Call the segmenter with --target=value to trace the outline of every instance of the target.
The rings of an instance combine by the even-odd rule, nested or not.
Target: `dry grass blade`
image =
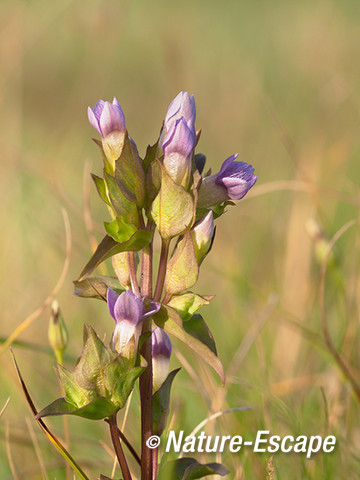
[[[10,435],[9,424],[7,421],[6,426],[6,450],[10,468],[12,473],[13,479],[15,480],[19,480],[19,478],[16,471],[12,456],[10,442]]]
[[[189,436],[193,436],[197,434],[205,425],[211,421],[216,419],[226,414],[235,412],[242,411],[250,410],[250,407],[236,407],[234,408],[233,408],[217,412],[208,417],[198,424],[189,435]],[[179,458],[182,458],[183,451],[179,456]]]
[[[61,287],[65,279],[68,269],[70,260],[71,244],[71,232],[69,218],[67,212],[62,208],[62,213],[64,221],[66,241],[66,250],[65,259],[62,271],[57,283],[53,290],[40,307],[39,307],[16,328],[9,336],[0,348],[0,355],[17,339],[19,335],[31,325],[44,311],[51,303],[54,298],[57,294]]]
[[[9,396],[5,403],[3,407],[0,412],[0,417],[2,416],[9,403],[10,399],[10,398]]]
[[[40,467],[43,477],[45,480],[49,480],[41,452],[35,433],[31,422],[29,418],[26,418],[26,421],[30,436],[31,440],[33,444],[34,448]]]
[[[61,443],[50,431],[44,422],[40,419],[36,420],[40,427],[51,442],[63,457],[69,464],[82,480],[90,480],[72,457],[67,451]],[[13,352],[11,351],[13,358],[14,363],[19,380],[27,401],[35,417],[38,413],[34,404],[24,381],[21,374],[18,366]]]
[[[326,250],[322,264],[321,270],[320,287],[320,297],[321,319],[323,332],[326,344],[336,363],[353,388],[354,393],[359,403],[360,403],[360,387],[353,376],[350,368],[335,347],[331,338],[328,326],[325,304],[325,281],[329,256],[333,247],[343,234],[356,223],[355,220],[351,220],[344,225],[333,237],[329,243]]]

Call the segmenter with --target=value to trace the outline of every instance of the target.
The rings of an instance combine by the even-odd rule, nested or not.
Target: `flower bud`
[[[171,128],[168,131],[163,144],[164,160],[164,165],[167,171],[174,182],[180,185],[186,186],[190,177],[193,153],[196,143],[196,133],[192,121],[188,125],[184,117],[182,117],[173,123]]]
[[[214,225],[213,212],[211,211],[197,221],[191,231],[192,236],[194,245],[195,253],[196,258],[199,264],[200,264],[210,250],[215,231]]]
[[[244,162],[236,161],[238,154],[235,154],[226,159],[218,173],[204,178],[199,189],[198,206],[205,208],[220,204],[228,200],[238,200],[244,197],[257,181],[258,177],[254,175],[254,169],[251,165]]]
[[[88,106],[88,118],[91,125],[98,131],[102,138],[102,142],[105,155],[114,170],[116,160],[118,159],[121,153],[124,141],[125,133],[125,119],[123,111],[118,101],[114,96],[113,103],[101,100],[98,101],[93,109]]]
[[[58,300],[53,300],[51,307],[51,314],[48,332],[48,336],[49,342],[55,354],[58,363],[62,364],[63,353],[67,346],[69,338],[67,329],[57,301]]]
[[[122,293],[118,296],[114,290],[108,288],[107,299],[109,311],[116,323],[115,329],[112,338],[112,349],[121,355],[130,359],[135,358],[137,351],[138,343],[142,328],[143,319],[159,310],[160,304],[150,303],[150,310],[146,312],[142,301],[129,290]]]
[[[168,336],[162,328],[156,327],[152,334],[152,356],[153,378],[153,387],[154,391],[157,391],[165,381],[170,371],[170,359],[172,347],[171,342]]]
[[[194,95],[190,96],[188,92],[182,91],[175,98],[171,103],[169,107],[164,121],[165,129],[168,131],[173,124],[178,120],[183,117],[188,124],[190,120],[193,125],[195,123],[196,111]]]

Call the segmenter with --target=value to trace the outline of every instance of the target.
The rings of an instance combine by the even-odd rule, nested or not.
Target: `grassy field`
[[[197,127],[203,129],[198,151],[206,153],[208,165],[216,172],[225,158],[238,151],[240,159],[254,165],[259,181],[248,196],[219,220],[214,248],[204,264],[195,292],[217,296],[202,312],[214,335],[228,378],[223,388],[206,365],[198,363],[190,351],[177,344],[172,366],[183,366],[172,391],[172,425],[189,433],[209,414],[236,407],[251,407],[245,411],[225,414],[205,427],[208,434],[239,435],[253,439],[260,428],[278,435],[336,435],[338,445],[333,453],[312,456],[278,453],[272,459],[276,480],[360,479],[359,373],[359,254],[360,70],[359,3],[354,0],[286,1],[217,1],[61,0],[57,2],[6,0],[0,1],[0,226],[0,301],[1,307],[0,334],[2,342],[40,307],[55,287],[65,264],[66,270],[57,294],[71,336],[66,363],[69,367],[81,350],[84,320],[109,337],[114,326],[104,303],[73,297],[73,284],[102,234],[102,220],[109,218],[90,181],[90,172],[101,174],[101,162],[85,110],[100,98],[111,100],[115,94],[124,109],[128,129],[142,153],[156,139],[169,102],[181,89],[194,93],[197,105]],[[1,351],[0,410],[10,396],[10,400],[0,419],[0,479],[65,479],[65,465],[32,418],[17,379],[9,349]],[[59,385],[53,369],[55,361],[48,349],[47,331],[49,307],[29,321],[12,349],[38,409],[59,396]],[[71,451],[92,479],[101,472],[111,474],[113,462],[107,428],[103,424],[70,417]],[[222,461],[231,471],[229,479],[265,480],[269,456],[242,449],[239,454],[224,453]],[[138,447],[138,392],[134,393],[125,430]],[[71,252],[66,253],[66,237],[62,209],[66,210],[71,226]],[[62,438],[62,420],[47,423]],[[209,461],[221,458],[208,454],[198,459]]]

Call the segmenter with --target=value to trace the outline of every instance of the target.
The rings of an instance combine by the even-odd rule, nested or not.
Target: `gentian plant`
[[[169,410],[170,392],[174,378],[179,369],[170,371],[171,337],[175,337],[187,345],[214,369],[224,383],[224,370],[218,357],[213,337],[198,309],[211,301],[212,297],[195,293],[190,290],[198,279],[200,266],[211,249],[215,233],[214,221],[225,212],[225,207],[244,197],[257,180],[252,166],[237,160],[237,154],[226,159],[217,174],[204,173],[205,155],[194,152],[201,133],[195,129],[195,99],[186,92],[181,92],[170,104],[157,142],[147,148],[144,158],[140,157],[136,145],[126,130],[124,113],[116,97],[112,103],[100,100],[88,112],[89,121],[100,135],[101,140],[95,140],[101,151],[104,164],[102,176],[92,175],[97,191],[107,207],[111,219],[104,223],[105,235],[75,282],[75,293],[81,297],[101,299],[107,303],[109,316],[114,319],[114,330],[109,344],[104,343],[91,326],[85,325],[83,350],[72,372],[59,364],[56,370],[65,395],[41,410],[36,417],[70,414],[94,420],[104,420],[109,424],[111,437],[124,480],[135,478],[129,468],[123,445],[127,447],[140,464],[136,478],[144,480],[194,479],[213,474],[223,475],[228,473],[224,466],[214,463],[201,466],[195,459],[185,458],[170,462],[160,461],[157,448],[149,448],[152,435],[160,436],[165,432]],[[137,383],[139,383],[141,407],[141,454],[137,454],[117,426],[116,415],[123,408]],[[111,257],[115,276],[93,275],[96,267]],[[157,274],[153,273],[153,243],[155,235],[159,235],[161,243]]]

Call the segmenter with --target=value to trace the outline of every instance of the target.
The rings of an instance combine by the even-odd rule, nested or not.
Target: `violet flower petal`
[[[142,317],[145,312],[144,307],[141,301],[129,290],[122,293],[118,298],[115,304],[114,309],[114,315],[117,324],[125,320],[130,322],[136,325],[141,321]]]
[[[110,314],[114,319],[116,321],[114,310],[115,304],[119,296],[118,295],[115,291],[109,288],[107,290],[107,302]]]

